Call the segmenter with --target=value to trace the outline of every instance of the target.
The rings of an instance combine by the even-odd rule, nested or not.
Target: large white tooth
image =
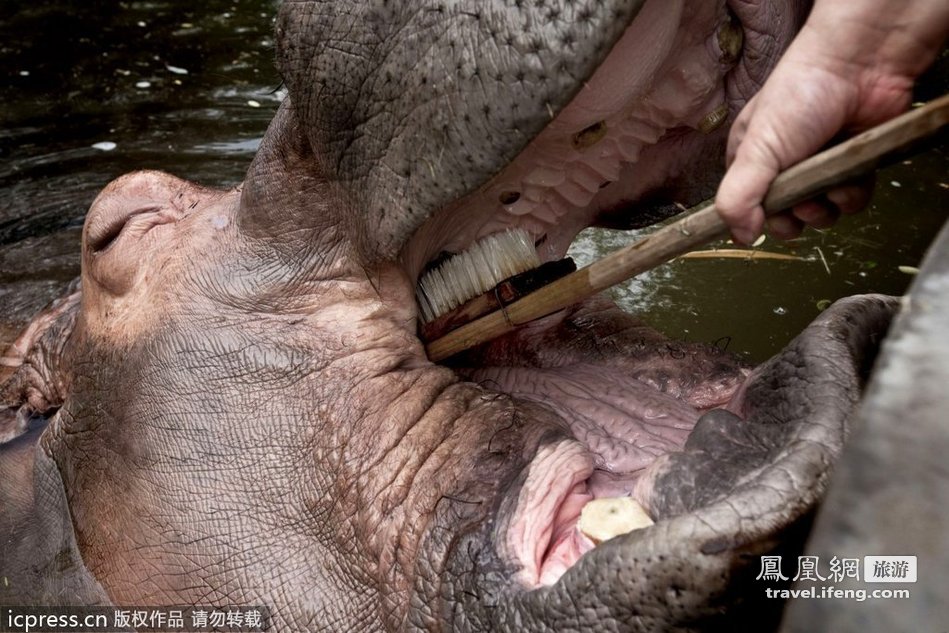
[[[597,498],[589,502],[583,507],[577,527],[583,534],[598,544],[617,536],[650,526],[654,523],[640,503],[631,497]]]

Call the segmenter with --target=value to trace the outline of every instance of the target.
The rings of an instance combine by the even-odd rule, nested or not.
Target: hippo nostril
[[[94,253],[98,253],[107,249],[121,233],[124,223],[119,224],[110,225],[107,231],[94,237],[94,239],[90,234],[89,243],[90,250]]]
[[[99,222],[91,222],[87,236],[89,249],[94,255],[104,252],[115,242],[131,219],[141,215],[160,211],[161,207],[157,204],[137,209],[129,213],[114,214],[111,218],[104,218]]]

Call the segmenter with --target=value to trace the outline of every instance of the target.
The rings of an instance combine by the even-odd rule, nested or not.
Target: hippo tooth
[[[719,128],[727,119],[729,112],[728,105],[724,103],[713,110],[704,116],[698,124],[697,129],[704,134],[708,134]]]
[[[597,498],[589,502],[583,507],[577,526],[581,533],[597,544],[626,533],[653,525],[654,521],[649,516],[639,502],[630,497]]]

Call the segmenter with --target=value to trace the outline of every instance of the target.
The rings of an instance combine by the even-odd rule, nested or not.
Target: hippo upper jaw
[[[302,130],[329,180],[339,183],[357,210],[347,221],[361,224],[368,255],[379,260],[401,256],[411,277],[442,251],[458,252],[482,236],[518,223],[540,238],[558,225],[545,246],[551,253],[562,252],[577,231],[595,221],[621,226],[646,225],[708,195],[722,169],[726,125],[762,82],[803,19],[808,3],[798,0],[769,3],[642,0],[484,3],[429,0],[411,3],[336,1],[332,11],[313,1],[287,2],[280,9],[277,30],[278,62]]]
[[[561,258],[578,232],[589,225],[630,228],[650,225],[712,195],[723,168],[725,135],[735,115],[760,85],[802,16],[794,3],[698,3],[645,1],[605,58],[560,110],[549,110],[549,119],[509,163],[499,163],[490,177],[462,196],[442,203],[415,231],[399,253],[410,277],[417,277],[426,264],[464,250],[483,237],[517,227],[527,231],[537,244],[541,262]],[[439,160],[458,152],[469,162],[475,159],[469,142],[455,147],[442,147]],[[499,131],[519,139],[525,130]]]

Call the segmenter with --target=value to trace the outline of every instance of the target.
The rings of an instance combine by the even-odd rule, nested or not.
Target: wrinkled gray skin
[[[580,86],[639,8],[636,2],[509,3],[405,4],[381,2],[287,2],[280,11],[277,59],[290,91],[240,189],[217,193],[153,171],[130,175],[110,184],[90,210],[84,234],[82,293],[51,308],[19,342],[15,367],[4,383],[0,454],[0,577],[0,604],[265,604],[272,608],[275,630],[717,630],[727,626],[760,630],[776,622],[782,604],[761,604],[757,554],[796,549],[847,433],[869,364],[896,306],[892,299],[865,296],[837,303],[745,384],[738,414],[715,410],[703,417],[683,451],[672,454],[652,473],[655,527],[612,540],[582,558],[556,585],[528,592],[502,545],[505,527],[534,455],[573,434],[552,408],[460,379],[454,370],[428,363],[416,334],[414,284],[393,256],[432,211],[478,185],[512,158]],[[543,341],[565,341],[563,351],[538,346],[529,362],[542,366],[580,357],[605,365],[661,359],[668,342],[636,320],[593,303],[558,316]],[[739,362],[713,349],[683,345],[674,364],[684,388],[743,376]],[[474,78],[449,64],[420,65],[412,52],[429,46],[478,75]],[[515,334],[484,356],[529,345]],[[768,51],[761,74],[785,43],[763,36]],[[682,177],[683,192],[698,196],[706,184]],[[531,91],[518,84],[519,70],[535,76]],[[629,225],[653,211],[631,205]],[[532,47],[536,41],[569,41],[573,47]],[[721,134],[701,142],[720,149]]]

